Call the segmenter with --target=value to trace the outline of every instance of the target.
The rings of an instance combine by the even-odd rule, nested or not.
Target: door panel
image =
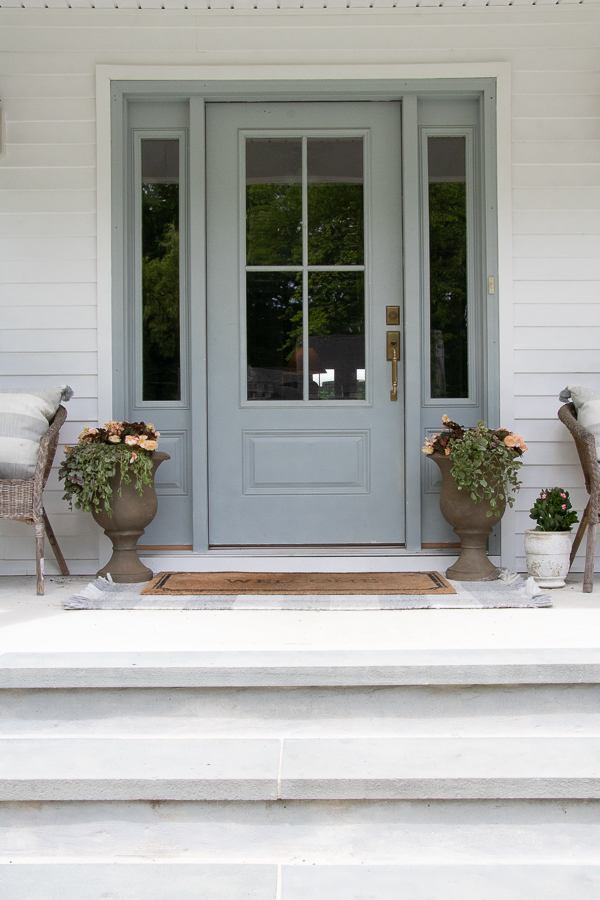
[[[210,104],[207,109],[208,394],[209,457],[209,539],[211,545],[401,544],[404,539],[402,385],[396,403],[390,400],[392,364],[386,357],[386,305],[401,306],[400,108],[398,103]]]

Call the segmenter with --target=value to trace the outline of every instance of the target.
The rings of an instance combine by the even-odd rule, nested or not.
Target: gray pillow
[[[596,443],[596,453],[600,460],[600,391],[595,390],[577,385],[568,385],[566,390],[570,393],[571,398],[577,410],[579,423],[594,435]]]
[[[69,400],[73,393],[68,384],[53,387],[31,388],[16,388],[8,391],[0,392],[0,479],[29,479],[34,477],[37,460],[40,440],[62,401]]]

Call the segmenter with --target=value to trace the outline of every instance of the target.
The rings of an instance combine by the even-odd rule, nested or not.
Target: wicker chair
[[[67,416],[65,408],[61,405],[41,439],[34,478],[28,479],[0,480],[0,519],[9,519],[21,521],[34,525],[36,541],[36,587],[38,596],[44,594],[44,531],[48,537],[62,574],[69,575],[69,571],[43,506],[42,495],[49,475],[56,451],[60,429]]]
[[[594,436],[578,422],[576,409],[573,403],[567,403],[559,409],[558,416],[573,436],[583,471],[586,488],[589,495],[589,500],[578,528],[572,548],[570,560],[572,565],[584,535],[587,526],[588,529],[583,592],[588,593],[593,592],[593,586],[596,534],[600,510],[600,467],[598,461],[595,440]]]

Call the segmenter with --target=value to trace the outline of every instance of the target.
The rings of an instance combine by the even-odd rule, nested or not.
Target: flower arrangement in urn
[[[527,571],[540,586],[550,588],[565,586],[565,577],[570,568],[571,538],[572,525],[579,522],[577,512],[573,510],[568,491],[560,487],[543,489],[530,511],[530,518],[537,522],[537,528],[526,530],[524,542]]]
[[[468,429],[450,420],[445,414],[442,418],[443,432],[433,436],[433,440],[426,439],[423,451],[426,455],[442,453],[453,461],[452,474],[459,490],[466,490],[474,502],[489,501],[490,509],[485,512],[487,516],[501,517],[500,502],[504,501],[511,506],[515,503],[513,494],[520,488],[517,472],[522,464],[521,458],[527,447],[521,436],[504,428],[490,430],[483,421],[478,422],[476,428]]]
[[[111,516],[112,510],[110,503],[113,492],[110,480],[119,474],[121,484],[129,483],[134,476],[136,489],[141,496],[144,485],[152,485],[152,452],[157,449],[160,432],[156,431],[153,424],[121,422],[111,420],[102,428],[85,428],[79,436],[77,445],[65,448],[65,457],[59,469],[59,478],[64,480],[65,493],[62,497],[79,509],[98,512],[103,508]]]
[[[77,508],[89,511],[113,543],[113,556],[98,572],[98,576],[110,576],[114,582],[141,582],[149,580],[153,575],[152,570],[144,565],[137,555],[136,543],[157,514],[158,501],[153,481],[158,465],[170,458],[168,454],[156,450],[160,434],[151,423],[135,422],[118,422],[111,420],[102,428],[84,428],[75,446],[66,448],[65,457],[59,470],[59,478],[64,480],[65,493],[64,498]]]
[[[481,420],[475,428],[464,428],[444,415],[442,419],[443,431],[424,442],[423,452],[437,464],[442,474],[442,488],[440,498],[440,510],[461,540],[461,554],[456,563],[446,571],[448,577],[464,581],[493,580],[499,577],[499,570],[487,559],[486,542],[493,528],[494,520],[502,516],[507,505],[514,505],[514,494],[520,487],[518,472],[522,464],[522,455],[528,449],[521,436],[504,428],[491,429]]]

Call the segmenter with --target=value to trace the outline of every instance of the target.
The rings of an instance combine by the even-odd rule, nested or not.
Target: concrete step
[[[125,737],[150,738],[245,738],[249,739],[399,737],[524,737],[577,736],[600,737],[600,684],[522,685],[499,685],[308,687],[119,688],[7,689],[0,692],[0,737],[41,738]]]
[[[205,687],[263,687],[413,685],[575,684],[579,683],[600,684],[600,648],[475,649],[441,649],[421,650],[400,649],[354,650],[227,650],[188,652],[56,652],[5,653],[0,656],[0,688]]]
[[[600,737],[491,738],[379,738],[254,740],[111,738],[43,739],[8,738],[0,741],[0,800],[254,800],[295,799],[342,800],[357,799],[600,798]]]
[[[595,866],[548,865],[544,866],[517,865],[447,866],[283,866],[237,865],[225,866],[180,864],[102,866],[93,864],[73,865],[31,864],[0,867],[0,890],[11,900],[171,900],[196,900],[201,897],[205,900],[295,900],[372,900],[395,900],[399,897],[409,897],[413,900],[518,900],[529,900],[533,897],[549,900],[565,900],[568,896],[581,900],[596,900],[600,887],[600,869]]]
[[[487,865],[491,863],[545,865],[556,863],[572,865],[598,864],[600,857],[600,803],[592,801],[470,800],[385,801],[373,801],[181,802],[80,801],[0,804],[0,859],[6,862],[102,862],[108,864],[149,861],[241,864],[372,865],[448,865],[459,862],[466,865]]]

